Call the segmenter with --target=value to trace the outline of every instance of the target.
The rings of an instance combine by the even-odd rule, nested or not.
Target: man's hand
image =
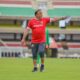
[[[49,45],[46,45],[46,48],[49,48]]]
[[[68,18],[67,15],[66,17],[63,17],[59,20],[63,20]]]
[[[63,20],[67,19],[67,17],[61,17],[56,19],[58,20],[56,21]]]
[[[21,45],[24,46],[26,46],[26,42],[25,39],[22,39],[21,41]]]

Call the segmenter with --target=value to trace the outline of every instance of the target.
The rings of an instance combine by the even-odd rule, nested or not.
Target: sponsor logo
[[[38,24],[34,24],[34,27],[42,27],[43,26],[43,22],[42,21]]]

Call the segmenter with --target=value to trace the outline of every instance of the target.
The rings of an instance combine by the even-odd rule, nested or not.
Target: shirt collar
[[[34,19],[38,20],[35,16]],[[39,19],[42,20],[42,19],[43,18]]]

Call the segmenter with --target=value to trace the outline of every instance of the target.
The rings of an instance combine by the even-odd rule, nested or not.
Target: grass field
[[[7,59],[5,58],[1,59],[0,60],[0,80],[80,80],[80,59],[49,59],[51,58],[47,59],[46,58],[45,67],[45,72],[42,72],[44,73],[37,71],[39,72],[33,73],[31,72],[33,67],[32,64],[32,59],[28,58],[26,59],[16,58],[18,59],[13,58],[9,59],[8,57]]]

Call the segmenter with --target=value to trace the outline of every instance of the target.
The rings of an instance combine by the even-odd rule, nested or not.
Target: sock
[[[44,64],[41,64],[41,67],[44,67]]]

